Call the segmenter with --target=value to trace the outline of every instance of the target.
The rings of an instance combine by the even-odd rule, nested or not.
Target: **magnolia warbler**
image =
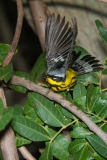
[[[76,54],[73,48],[75,44],[75,40],[77,36],[77,25],[76,18],[73,18],[72,20],[72,24],[68,22],[66,24],[65,21],[65,17],[63,17],[62,21],[59,14],[56,18],[55,15],[56,14],[52,14],[47,20],[45,32],[46,55],[47,64],[46,81],[49,87],[55,91],[57,92],[67,90],[71,88],[71,87],[75,85],[77,78],[77,76],[83,74],[91,72],[96,72],[102,70],[102,65],[97,63],[99,62],[99,60],[95,60],[95,57],[90,56],[92,55],[87,55],[82,58],[80,58],[81,54],[81,52],[77,53]]]

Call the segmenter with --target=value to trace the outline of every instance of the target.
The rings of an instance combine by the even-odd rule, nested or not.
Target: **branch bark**
[[[23,146],[19,148],[18,149],[23,156],[24,159],[29,160],[36,160],[36,158],[34,158],[26,148],[27,147]]]
[[[45,51],[45,28],[47,17],[48,15],[49,17],[50,13],[46,6],[44,2],[39,0],[33,1],[35,0],[29,0],[29,4],[31,9],[31,11],[33,18],[36,29],[41,45],[43,52]]]
[[[16,146],[15,143],[15,136],[13,130],[12,131],[11,127],[7,127],[2,133],[2,135],[0,141],[0,148],[1,148],[4,160],[19,160],[19,159]],[[1,85],[0,90],[0,98],[2,99],[4,106],[4,108],[7,108],[6,100],[5,98],[4,91]]]
[[[14,55],[17,45],[19,40],[22,27],[23,21],[23,8],[22,1],[20,0],[16,0],[17,8],[18,16],[17,21],[16,28],[14,36],[10,50],[7,55],[4,61],[3,62],[3,66],[4,66],[10,63],[11,60]]]
[[[18,85],[22,86],[28,89],[29,90],[39,93],[43,95],[51,100],[55,101],[62,105],[65,108],[71,112],[84,122],[89,128],[92,131],[100,137],[105,143],[107,146],[107,134],[98,127],[95,123],[90,120],[91,119],[77,107],[73,104],[69,102],[70,101],[64,99],[64,97],[63,97],[59,94],[55,93],[52,91],[50,91],[50,90],[40,86],[24,78],[23,78],[16,76],[12,76],[12,78],[10,82],[11,84]]]

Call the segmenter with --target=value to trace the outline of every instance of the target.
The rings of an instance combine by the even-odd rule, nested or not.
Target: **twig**
[[[30,153],[25,147],[26,146],[21,146],[23,147],[19,147],[18,149],[21,153],[22,154],[24,159],[29,160],[35,160],[37,159],[33,157]]]
[[[11,60],[15,52],[19,39],[21,31],[23,20],[23,10],[22,1],[20,0],[16,0],[17,5],[17,9],[18,15],[16,28],[14,36],[10,50],[7,55],[4,61],[3,62],[3,66],[4,66],[10,63]]]
[[[27,22],[35,34],[37,34],[36,31],[35,24],[34,26],[33,16],[32,18],[30,7],[28,7],[28,1],[22,0],[23,4],[24,14],[24,16],[27,21]]]
[[[36,29],[41,45],[43,52],[45,51],[45,28],[47,17],[48,15],[49,17],[50,13],[45,4],[43,4],[45,3],[39,0],[33,1],[30,0],[29,3],[31,10],[32,15],[33,17],[34,23],[36,27]]]
[[[4,160],[19,160],[17,150],[15,143],[15,136],[13,130],[12,131],[11,127],[7,127],[2,133],[3,133],[0,140],[0,148],[1,148]],[[2,86],[0,88],[0,98],[2,99],[4,106],[4,108],[8,108],[7,107],[6,101],[4,93]]]
[[[42,87],[24,78],[23,78],[16,76],[12,76],[12,78],[10,82],[11,84],[18,85],[22,86],[28,89],[29,90],[34,91],[43,95],[51,100],[55,101],[62,105],[63,107],[67,109],[83,121],[89,128],[89,129],[99,136],[105,143],[107,146],[107,134],[98,127],[95,123],[90,120],[91,119],[77,107],[73,104],[63,98],[61,95],[48,90],[48,89]]]
[[[0,143],[3,156],[4,160],[19,160],[19,159],[16,146],[15,143],[15,136],[13,130],[10,128],[12,127],[8,127],[3,131],[3,135],[1,136]],[[16,0],[18,13],[18,17],[17,22],[16,29],[12,44],[10,50],[5,59],[3,63],[3,66],[8,65],[11,60],[13,56],[17,46],[20,35],[21,30],[22,26],[23,18],[23,9],[21,0]],[[6,100],[5,98],[4,91],[1,85],[0,90],[0,96],[3,102],[5,108],[7,108]]]
[[[4,91],[1,83],[0,86],[0,97],[2,100],[4,107],[5,108],[7,108],[6,97],[5,99]]]

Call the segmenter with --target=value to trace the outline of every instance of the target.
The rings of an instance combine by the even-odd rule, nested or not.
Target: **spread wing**
[[[87,55],[80,59],[79,56],[80,58],[81,52],[77,53],[79,54],[73,53],[74,56],[73,59],[72,63],[73,62],[71,65],[71,68],[75,70],[76,71],[78,75],[80,75],[91,72],[97,72],[103,69],[102,64],[99,64],[99,60],[96,60],[95,57],[91,56],[92,55]]]
[[[75,17],[72,21],[72,26],[69,22],[65,23],[65,17],[63,17],[62,21],[59,14],[56,18],[54,13],[48,19],[46,25],[45,36],[46,50],[46,54],[47,64],[48,70],[53,67],[54,69],[54,65],[56,68],[58,63],[59,64],[64,65],[66,69],[67,69],[72,60],[73,54],[72,56],[72,52],[75,41],[77,34],[77,25]]]
[[[64,74],[66,70],[70,67],[75,70],[78,74],[79,75],[91,72],[94,72],[102,70],[103,68],[101,64],[99,64],[99,60],[96,60],[95,57],[91,56],[92,55],[87,55],[80,59],[81,52],[80,52],[77,54],[75,53],[73,49],[75,42],[75,41],[77,34],[77,27],[76,18],[72,19],[72,26],[69,22],[65,23],[65,17],[63,17],[62,21],[59,14],[56,18],[54,13],[48,19],[46,24],[45,37],[46,51],[46,55],[48,71],[51,69],[53,70],[50,72],[54,73],[52,74],[58,73],[59,68],[60,70],[60,74],[62,73],[61,69],[63,69]],[[51,72],[53,71],[56,73]]]

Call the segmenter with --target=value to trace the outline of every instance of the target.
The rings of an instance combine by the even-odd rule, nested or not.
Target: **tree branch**
[[[64,99],[64,97],[63,97],[59,94],[55,93],[52,91],[50,91],[50,90],[40,86],[24,78],[23,78],[16,76],[12,76],[12,78],[10,82],[11,84],[18,85],[22,86],[28,89],[29,90],[39,93],[43,95],[51,100],[55,101],[62,105],[65,108],[71,112],[84,122],[89,128],[92,131],[100,137],[105,143],[107,146],[107,134],[98,127],[95,123],[90,120],[91,119],[77,107],[73,104],[69,102],[70,101]]]
[[[49,17],[50,13],[46,6],[44,2],[39,0],[33,1],[35,0],[29,0],[29,4],[31,9],[31,12],[33,17],[34,23],[36,27],[36,29],[41,45],[43,52],[45,51],[45,28],[47,17],[48,15]]]
[[[22,26],[23,22],[23,10],[22,1],[20,0],[16,0],[17,6],[18,17],[17,20],[16,28],[13,40],[10,50],[7,55],[4,61],[3,62],[3,66],[4,66],[10,63],[11,60],[14,54],[19,40]]]
[[[29,160],[36,160],[36,158],[34,158],[26,148],[25,146],[21,146],[23,147],[19,147],[18,149],[21,153],[22,154],[24,159]]]
[[[2,133],[2,135],[0,139],[0,148],[1,148],[4,160],[19,160],[19,159],[16,146],[15,143],[15,136],[13,130],[12,131],[11,127],[7,127]],[[7,108],[6,100],[5,98],[4,91],[1,85],[0,90],[0,98],[2,99],[4,106],[4,108]]]

